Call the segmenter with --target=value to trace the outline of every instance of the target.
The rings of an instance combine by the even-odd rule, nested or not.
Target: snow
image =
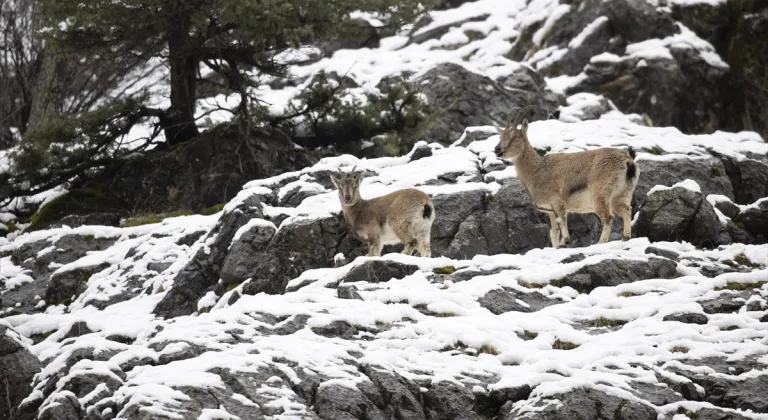
[[[657,191],[670,190],[668,189],[681,188],[686,189],[694,192],[701,193],[700,187],[697,182],[690,179],[686,179],[682,181],[675,184],[670,187],[665,186],[661,185],[657,185],[653,187],[649,190],[647,194],[650,195]]]
[[[581,92],[570,96],[566,99],[566,106],[560,108],[560,114],[559,119],[560,121],[569,123],[583,121],[585,118],[584,112],[585,108],[589,108],[602,109],[603,105],[603,101],[607,101],[611,108],[616,109],[615,105],[600,95],[585,92]]]
[[[648,159],[666,159],[675,158],[670,154],[676,154],[689,158],[699,156],[710,156],[708,149],[714,149],[726,155],[741,159],[745,159],[745,153],[752,153],[760,155],[768,154],[768,146],[759,135],[751,132],[727,133],[719,131],[706,135],[686,135],[672,127],[643,127],[626,120],[601,119],[586,121],[576,124],[553,120],[537,121],[529,124],[528,137],[534,148],[541,149],[551,148],[550,153],[572,152],[600,147],[626,147],[631,145],[637,151],[659,147],[665,153],[657,156],[646,153],[638,153],[637,160]],[[476,153],[492,153],[498,141],[498,134],[482,141],[475,141],[467,148]]]
[[[236,243],[241,237],[244,234],[250,230],[255,227],[267,227],[276,230],[275,225],[271,222],[263,219],[255,218],[251,218],[247,223],[237,230],[232,240],[232,244]]]
[[[561,4],[556,7],[548,16],[541,28],[535,32],[532,39],[533,43],[537,45],[541,45],[543,38],[551,32],[557,21],[565,15],[571,10],[571,6],[567,4]]]
[[[214,224],[255,196],[284,200],[290,193],[309,193],[296,208],[262,205],[264,219],[252,218],[234,234],[232,244],[253,227],[279,229],[301,220],[337,216],[341,210],[336,191],[319,185],[326,171],[356,169],[369,171],[360,188],[364,199],[412,186],[434,196],[479,190],[492,195],[518,174],[512,164],[490,172],[501,163],[493,151],[499,140],[495,126],[471,127],[450,148],[431,144],[432,156],[413,161],[407,156],[363,160],[350,155],[325,158],[309,168],[251,182],[216,215],[176,217],[157,224],[127,228],[89,226],[65,227],[0,238],[0,294],[34,281],[32,271],[14,262],[9,254],[35,241],[45,241],[42,253],[55,251],[55,242],[67,234],[114,239],[114,245],[55,268],[57,273],[103,263],[110,265],[89,277],[84,290],[69,306],[51,305],[36,297],[41,313],[6,316],[0,323],[15,328],[14,338],[47,364],[35,381],[29,400],[40,399],[44,411],[71,394],[64,388],[76,375],[93,373],[118,379],[119,386],[110,397],[120,418],[133,409],[154,417],[185,418],[180,407],[191,399],[183,388],[223,389],[224,383],[215,368],[252,374],[270,368],[282,373],[259,385],[259,403],[237,392],[230,398],[246,407],[282,410],[283,418],[299,418],[311,411],[293,391],[306,373],[329,379],[320,385],[355,386],[366,379],[357,366],[365,365],[397,373],[411,380],[456,382],[480,393],[526,384],[535,387],[533,400],[579,387],[590,387],[630,399],[630,381],[659,382],[656,376],[673,378],[672,368],[684,366],[684,358],[761,356],[760,363],[768,365],[766,331],[754,311],[710,315],[707,325],[664,322],[663,316],[682,311],[702,313],[701,301],[729,292],[715,290],[730,283],[752,284],[768,279],[768,255],[763,245],[734,244],[704,251],[685,243],[656,242],[640,238],[579,248],[535,249],[523,254],[476,255],[461,261],[439,256],[428,259],[399,254],[359,258],[339,267],[307,270],[287,283],[294,291],[279,295],[244,295],[230,304],[231,290],[220,296],[209,290],[197,303],[198,313],[167,320],[152,314],[155,307],[193,256],[212,245]],[[409,69],[413,79],[439,63],[452,62],[495,80],[524,65],[542,68],[567,52],[566,48],[544,48],[521,64],[505,58],[524,26],[543,22],[533,41],[540,44],[571,8],[554,0],[477,0],[451,10],[432,12],[432,21],[416,33],[451,25],[443,37],[409,45],[403,33],[383,39],[377,49],[343,50],[309,65],[291,67],[292,74],[307,81],[275,91],[266,85],[256,88],[272,114],[278,114],[319,70],[345,72],[362,86],[352,96],[374,91],[380,79]],[[553,153],[568,153],[600,147],[634,147],[638,152],[637,161],[708,157],[710,148],[737,159],[768,154],[768,145],[754,132],[685,135],[676,129],[645,127],[615,109],[597,120],[583,121],[585,108],[601,104],[601,97],[587,92],[569,96],[558,120],[531,122],[528,135],[533,147]],[[678,278],[644,280],[580,293],[555,281],[605,259],[647,261],[650,245],[679,253]],[[593,65],[638,58],[638,64],[671,56],[670,48],[694,48],[712,65],[727,67],[708,44],[682,25],[680,35],[628,45],[623,58],[607,52],[590,58]],[[420,269],[412,275],[375,284],[364,281],[355,283],[363,300],[339,299],[333,285],[357,265],[376,258],[417,265]],[[502,289],[561,299],[562,303],[533,312],[510,312],[496,316],[477,301],[490,291]],[[167,106],[166,67],[150,62],[140,85],[125,84],[124,89],[151,89],[153,106]],[[722,264],[741,256],[764,267],[706,278],[691,261]],[[337,321],[366,328],[350,340],[319,335],[312,330]],[[437,282],[432,269],[448,266],[487,272],[467,280]],[[563,94],[587,78],[584,74],[545,79],[550,89]],[[108,356],[104,361],[82,360],[67,370],[67,359],[83,348]],[[238,419],[222,406],[201,410],[199,420]],[[235,105],[238,99],[222,95],[200,101],[199,115],[221,104]],[[600,15],[567,45],[575,49],[607,19]],[[602,317],[627,322],[619,329],[578,327]],[[92,333],[63,340],[71,325],[85,320]],[[291,334],[268,334],[300,318],[307,324]],[[708,403],[686,402],[656,407],[668,414],[683,406],[690,410]],[[670,187],[655,186],[651,192],[677,187],[702,192],[694,181],[685,180]],[[151,360],[117,376],[121,364],[142,359]],[[468,133],[484,133],[490,136],[460,148]],[[108,302],[136,290],[133,296],[99,310],[92,303]],[[195,348],[190,357],[162,365],[160,358],[183,354]],[[196,243],[180,246],[179,239],[193,233],[204,233]],[[293,50],[278,59],[289,60],[309,54],[308,50]],[[101,398],[99,387],[79,400],[87,404]],[[29,199],[49,201],[66,190],[60,189]],[[130,140],[149,135],[143,125],[130,132]],[[580,345],[572,350],[555,349],[556,340]],[[229,117],[225,111],[207,115],[212,123]],[[161,273],[149,269],[150,263],[170,263]],[[691,349],[686,355],[670,351],[677,344]],[[563,259],[583,253],[585,259],[565,264]],[[765,298],[765,286],[750,298],[754,302]],[[357,15],[380,27],[378,16]],[[470,41],[466,30],[478,31],[484,36]],[[129,345],[107,338],[114,336],[130,337]],[[46,397],[47,381],[55,381],[55,391]],[[14,220],[9,213],[0,213],[0,223]],[[662,155],[643,153],[642,149],[660,148]],[[288,216],[278,227],[267,219]],[[498,355],[480,352],[484,345],[494,348]],[[7,167],[7,156],[0,153],[0,167]],[[482,21],[466,22],[466,18],[486,16]],[[709,196],[711,204],[723,200],[722,196]],[[29,337],[45,335],[36,345]],[[715,4],[721,0],[690,0]]]
[[[569,42],[568,47],[571,48],[577,48],[581,46],[588,36],[589,37],[591,35],[599,28],[603,25],[609,22],[608,18],[604,16],[600,16],[589,24],[574,38]]]
[[[681,32],[663,39],[652,39],[632,44],[626,46],[626,54],[632,57],[647,59],[660,59],[658,58],[673,60],[672,54],[670,53],[669,48],[691,48],[697,50],[702,58],[706,60],[709,65],[726,69],[730,67],[723,61],[716,52],[713,46],[708,42],[700,38],[693,32],[681,23],[676,22]]]
[[[409,158],[360,159],[347,155],[330,158],[297,172],[250,182],[218,215],[171,218],[162,223],[132,228],[80,227],[26,233],[0,246],[0,252],[10,252],[33,241],[46,240],[51,248],[62,235],[91,235],[116,239],[115,245],[59,267],[58,272],[108,261],[109,267],[90,276],[85,291],[67,308],[50,304],[41,314],[7,316],[3,321],[14,328],[38,358],[50,361],[40,373],[31,399],[40,399],[44,410],[66,394],[65,384],[77,375],[92,373],[110,376],[123,364],[136,360],[152,360],[127,372],[111,396],[88,394],[82,400],[87,403],[104,397],[118,404],[118,418],[134,408],[151,415],[183,418],[181,405],[190,398],[184,388],[224,389],[216,368],[249,374],[271,367],[284,375],[259,384],[259,403],[242,394],[232,394],[232,400],[248,407],[280,410],[287,418],[304,416],[310,410],[291,389],[307,371],[327,379],[322,385],[354,386],[365,379],[356,364],[395,372],[411,380],[459,382],[480,393],[525,384],[536,387],[531,401],[577,387],[589,387],[629,398],[628,385],[637,379],[657,384],[656,375],[673,375],[667,369],[681,363],[682,354],[670,351],[673,346],[688,346],[690,357],[759,355],[768,351],[764,330],[753,313],[714,314],[707,325],[664,322],[663,316],[682,311],[701,312],[700,301],[717,296],[717,289],[729,283],[755,283],[768,277],[767,268],[706,278],[686,262],[702,259],[716,265],[743,255],[756,264],[768,264],[764,246],[736,244],[712,250],[699,250],[686,243],[651,243],[644,237],[581,248],[535,249],[523,254],[476,255],[461,261],[438,256],[429,259],[399,254],[359,258],[339,267],[308,270],[287,284],[294,291],[279,295],[244,295],[230,304],[231,291],[220,296],[210,291],[197,302],[197,313],[164,321],[151,312],[189,260],[212,239],[204,234],[194,245],[177,245],[180,238],[192,232],[210,232],[218,219],[237,209],[250,195],[275,196],[287,188],[312,186],[321,172],[357,166],[370,171],[360,190],[366,199],[411,186],[435,195],[479,189],[494,195],[502,185],[490,180],[515,177],[514,166],[484,174],[481,169],[494,161],[493,149],[498,140],[494,127],[478,127],[467,130],[492,134],[488,139],[473,142],[467,147],[431,147],[434,155],[411,162]],[[747,133],[717,133],[706,136],[687,136],[674,129],[641,127],[626,121],[601,120],[572,123],[551,120],[530,123],[529,138],[536,148],[550,147],[552,152],[568,152],[605,146],[659,147],[667,153],[702,155],[715,143],[718,150],[734,156],[766,149],[761,139]],[[646,248],[652,245],[680,253],[679,279],[650,279],[582,293],[554,281],[607,258],[647,261]],[[355,283],[363,300],[341,299],[331,286],[357,265],[373,259],[387,259],[420,267],[413,275],[374,284],[363,281]],[[496,316],[477,301],[497,288],[561,299],[562,303],[533,312],[509,312]],[[265,207],[265,215],[289,214],[282,227],[303,218],[335,216],[341,211],[335,190],[317,191],[294,208]],[[340,320],[366,330],[347,340],[317,334],[312,330]],[[489,272],[467,280],[436,282],[432,269],[448,266]],[[126,280],[137,275],[145,279],[140,287],[149,291],[98,310],[88,303],[106,301],[131,289]],[[14,283],[29,281],[31,276],[7,256],[0,259],[0,274]],[[84,360],[65,370],[67,359],[80,348],[111,355],[104,361]],[[627,322],[620,328],[586,330],[578,326],[602,318]],[[72,324],[85,320],[93,333],[62,341]],[[306,326],[286,335],[267,333],[299,318],[306,319]],[[221,406],[194,414],[203,419],[235,418]],[[276,227],[268,220],[253,218],[236,232],[234,242],[255,226]],[[149,263],[160,261],[172,264],[160,274],[147,268]],[[42,393],[47,380],[57,380],[56,390],[47,397]],[[192,356],[163,364],[160,359],[193,351]],[[556,340],[579,345],[570,351],[556,348]],[[698,190],[696,183],[686,180],[673,186]],[[47,333],[46,338],[34,345],[26,337]],[[115,335],[131,338],[130,345],[108,339]],[[582,253],[584,259],[564,264],[561,260]],[[572,103],[593,101],[594,96],[573,97]],[[270,317],[281,320],[274,325],[264,321]],[[435,182],[453,176],[456,182]],[[498,355],[482,352],[492,347]],[[653,366],[654,371],[632,366]],[[125,258],[131,248],[135,257]],[[518,304],[530,306],[523,297]]]

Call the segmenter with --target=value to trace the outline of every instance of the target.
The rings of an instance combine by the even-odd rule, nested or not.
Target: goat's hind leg
[[[619,197],[614,199],[612,205],[613,210],[618,216],[622,218],[623,224],[623,240],[627,240],[631,239],[631,195],[629,198]]]
[[[562,201],[552,205],[553,213],[555,219],[559,228],[560,233],[560,237],[559,246],[568,246],[571,242],[567,224],[567,207],[565,202]],[[551,238],[553,233],[550,233]]]
[[[602,231],[598,243],[604,243],[608,242],[612,230],[613,220],[614,218],[610,203],[608,201],[607,197],[603,196],[602,198],[594,197],[593,201],[595,205],[595,210],[602,224]]]
[[[416,249],[417,243],[416,237],[412,234],[410,225],[404,225],[396,225],[392,226],[392,229],[404,246],[402,253],[408,255],[412,255]]]
[[[421,257],[431,258],[431,243],[430,239],[431,231],[431,223],[427,224],[426,222],[422,225],[417,225],[414,234],[416,238],[418,250]]]
[[[370,236],[368,243],[369,250],[367,256],[377,257],[382,255],[381,253],[383,246],[379,237]]]
[[[558,248],[560,239],[560,232],[558,222],[556,217],[553,212],[546,212],[549,217],[550,221],[550,237],[551,243],[553,248]]]

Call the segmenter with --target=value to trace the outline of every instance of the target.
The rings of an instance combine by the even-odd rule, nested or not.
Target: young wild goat
[[[552,154],[542,158],[530,144],[527,136],[528,122],[526,118],[518,126],[520,111],[511,123],[507,121],[507,127],[497,127],[501,138],[495,150],[497,157],[512,159],[519,178],[537,209],[548,214],[550,219],[550,239],[554,248],[571,243],[566,220],[568,213],[597,213],[602,223],[602,230],[599,243],[608,242],[615,213],[623,219],[623,236],[625,240],[631,238],[631,200],[641,172],[631,156],[621,150],[613,148],[602,148],[580,152]]]
[[[425,193],[415,188],[402,189],[367,201],[360,197],[360,187],[364,174],[354,171],[354,167],[350,173],[331,174],[331,180],[337,188],[344,216],[350,230],[354,235],[368,244],[368,256],[380,256],[384,245],[404,243],[403,253],[410,255],[417,249],[423,258],[431,256],[430,243],[431,226],[436,216],[431,198]]]

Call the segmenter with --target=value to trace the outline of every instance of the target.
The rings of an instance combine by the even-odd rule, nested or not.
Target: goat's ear
[[[520,131],[524,134],[527,134],[528,126],[528,120],[526,119],[524,119],[521,125]]]
[[[330,174],[330,178],[334,186],[335,186],[338,190],[340,181],[337,174]]]
[[[355,175],[355,179],[357,180],[358,184],[362,183],[363,178],[364,180],[364,175],[362,171],[361,172],[357,172]]]

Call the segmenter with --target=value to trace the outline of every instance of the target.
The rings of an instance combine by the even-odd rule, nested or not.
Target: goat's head
[[[518,123],[522,112],[519,112],[512,122],[508,119],[505,127],[496,127],[499,133],[499,142],[495,149],[495,153],[498,157],[503,158],[513,159],[518,156],[523,152],[528,141],[527,135],[528,121],[525,117]]]
[[[356,204],[360,199],[360,185],[363,179],[363,172],[355,172],[355,167],[349,172],[340,172],[337,174],[331,174],[330,178],[332,182],[338,190],[339,198],[342,204],[349,206]]]

